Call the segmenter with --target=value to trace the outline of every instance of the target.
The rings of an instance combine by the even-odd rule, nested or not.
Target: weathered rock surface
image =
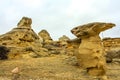
[[[119,62],[120,58],[120,50],[113,50],[105,52],[107,53],[106,56],[107,62],[109,63],[114,61],[114,59],[118,60]]]
[[[114,26],[116,25],[112,23],[106,23],[94,22],[96,23],[91,23],[79,26],[76,27],[71,30],[72,33],[76,36],[81,39],[81,43],[79,47],[78,53],[76,53],[76,56],[81,67],[82,67],[88,70],[88,72],[90,75],[101,76],[105,75],[106,71],[106,63],[104,55],[105,55],[104,53],[104,49],[100,38],[99,35],[100,32],[113,27]]]
[[[78,50],[79,46],[81,42],[81,39],[77,38],[73,39],[72,39],[65,41],[67,42],[66,49],[66,54],[71,56],[75,56],[75,54]]]
[[[120,58],[120,38],[106,38],[102,39],[102,41],[105,49],[106,55],[106,59],[108,63],[113,62],[115,62],[112,60],[116,59],[119,60]]]
[[[60,50],[62,50],[60,44],[60,42],[58,41],[53,41],[53,40],[48,32],[49,31],[42,29],[44,30],[42,30],[38,33],[39,37],[41,37],[43,41],[42,42],[42,47],[46,49],[47,49],[49,54],[60,54]]]
[[[120,51],[120,38],[106,38],[102,39],[102,41],[106,55],[105,55],[107,63],[115,62],[113,60],[115,59],[116,62],[116,58],[119,62],[120,56],[119,58],[120,53],[119,55]],[[66,42],[68,43],[67,46],[68,51],[70,51],[74,56],[74,52],[75,54],[78,49],[81,42],[81,39],[77,38],[75,39],[71,39]]]
[[[120,38],[104,38],[102,41],[105,48],[105,52],[106,51],[119,50],[120,50]]]
[[[45,29],[41,30],[38,34],[40,38],[41,37],[43,41],[43,44],[48,44],[53,41],[50,35],[47,30],[43,30]]]
[[[68,50],[68,41],[70,41],[70,38],[65,35],[63,35],[63,36],[59,38],[59,42],[62,49],[61,52],[61,54],[72,55],[73,55],[73,50],[69,48]]]
[[[66,41],[70,40],[69,37],[68,37],[65,35],[64,35],[58,39],[60,40],[58,41]]]
[[[48,55],[48,54],[44,52],[42,48],[42,44],[39,37],[34,31],[31,27],[32,21],[31,19],[27,17],[23,17],[17,25],[18,26],[7,33],[2,35],[0,35],[0,45],[3,45],[9,48],[10,50],[9,55],[8,53],[8,58],[20,58],[25,56],[23,55],[28,56],[30,52],[31,55],[31,52],[39,56],[44,56]]]

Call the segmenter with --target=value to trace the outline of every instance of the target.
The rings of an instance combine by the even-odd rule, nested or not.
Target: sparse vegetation
[[[8,58],[7,55],[9,51],[7,47],[3,46],[0,46],[0,60],[3,60]]]
[[[20,75],[18,79],[16,80],[98,80],[93,78],[95,77],[90,76],[85,72],[87,71],[80,68],[80,67],[76,65],[76,59],[72,57],[64,55],[55,55],[52,57],[46,57],[36,58],[26,59],[8,60],[4,61],[0,61],[0,80],[12,80],[10,79],[14,77],[13,76],[11,72],[15,67],[19,67],[21,72],[20,71]],[[108,67],[107,74],[110,80],[120,80],[120,75],[119,77],[120,73],[120,64],[113,63],[109,63],[111,64],[108,64]]]

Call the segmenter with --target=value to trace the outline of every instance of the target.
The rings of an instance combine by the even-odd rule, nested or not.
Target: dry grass
[[[46,57],[30,59],[26,59],[12,60],[0,61],[0,80],[11,80],[12,76],[11,70],[15,68],[15,67],[19,67],[20,69],[20,78],[16,80],[96,80],[98,79],[93,79],[92,77],[87,75],[85,70],[80,69],[78,66],[75,66],[76,62],[77,61],[73,60],[75,59],[68,56],[62,55],[55,55],[57,56],[50,57]],[[120,80],[120,64],[108,64],[108,70],[107,74],[110,79],[113,80]]]

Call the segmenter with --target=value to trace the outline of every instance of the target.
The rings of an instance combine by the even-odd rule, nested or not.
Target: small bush
[[[9,51],[7,47],[3,46],[0,46],[0,60],[3,60],[8,58],[7,55]]]
[[[30,51],[34,52],[34,51],[32,47],[26,47],[25,49],[26,51]]]

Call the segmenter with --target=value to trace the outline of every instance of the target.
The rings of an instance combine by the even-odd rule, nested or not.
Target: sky
[[[69,31],[73,28],[79,25],[81,25],[92,22],[109,22],[117,24],[115,25],[117,26],[113,28],[105,31],[100,34],[101,38],[108,37],[112,37],[112,38],[116,37],[120,37],[120,0],[0,0],[0,34],[4,34],[9,31],[16,27],[16,26],[20,19],[24,16],[32,18],[32,29],[37,33],[41,31],[42,29],[46,29],[54,40],[56,40],[60,37],[64,35],[65,35],[72,39],[73,38],[75,38],[75,36]]]

